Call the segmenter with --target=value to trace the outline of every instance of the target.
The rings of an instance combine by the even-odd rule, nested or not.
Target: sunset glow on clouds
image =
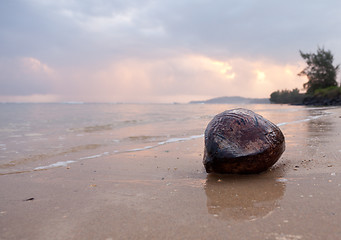
[[[142,100],[150,102],[189,101],[209,98],[219,96],[224,96],[228,94],[255,97],[262,97],[279,88],[287,88],[291,89],[303,84],[304,79],[301,79],[295,74],[300,68],[294,65],[286,65],[282,66],[269,63],[257,62],[240,59],[232,59],[228,61],[222,62],[202,56],[189,55],[191,56],[180,56],[176,58],[147,60],[141,59],[130,59],[114,62],[100,69],[95,70],[91,69],[82,70],[77,68],[75,72],[66,71],[59,85],[64,86],[68,84],[69,79],[72,79],[68,89],[64,91],[69,100],[82,101],[84,96],[87,96],[88,101],[103,102],[130,101],[137,102]]]
[[[296,76],[305,66],[297,51],[314,52],[319,44],[333,52],[337,64],[341,58],[341,47],[337,44],[341,34],[332,30],[325,30],[341,22],[341,17],[335,13],[336,5],[341,5],[338,1],[333,1],[333,7],[325,3],[315,4],[307,1],[282,3],[265,1],[259,1],[256,6],[253,1],[218,1],[214,3],[203,1],[189,1],[178,3],[171,1],[104,1],[100,2],[85,1],[11,1],[4,3],[0,11],[0,42],[2,46],[0,58],[0,101],[45,102],[80,101],[95,102],[185,102],[223,96],[238,96],[264,98],[269,97],[270,93],[279,89],[301,88],[306,79]],[[316,11],[329,17],[315,19]],[[300,11],[304,8],[310,11]]]

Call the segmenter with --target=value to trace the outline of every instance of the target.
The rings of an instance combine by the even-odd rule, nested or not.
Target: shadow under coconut
[[[266,216],[279,206],[279,200],[283,197],[286,187],[285,180],[275,171],[269,171],[264,173],[255,175],[232,175],[212,174],[208,174],[204,188],[207,196],[207,205],[208,213],[211,214],[220,219],[229,220],[245,221],[258,219]]]

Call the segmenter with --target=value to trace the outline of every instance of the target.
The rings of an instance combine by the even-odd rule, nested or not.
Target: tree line
[[[278,90],[270,94],[270,101],[274,103],[289,104],[300,104],[302,103],[304,98],[305,98],[305,94],[302,94],[300,93],[298,88],[296,88],[292,90]]]
[[[270,94],[270,100],[272,103],[295,104],[304,104],[327,105],[341,105],[341,87],[338,87],[336,78],[340,65],[333,66],[334,57],[330,50],[326,50],[323,48],[318,48],[316,53],[304,53],[299,51],[301,56],[305,61],[307,65],[298,75],[307,77],[308,81],[302,85],[306,89],[306,93],[300,93],[298,88],[291,90],[278,90]]]

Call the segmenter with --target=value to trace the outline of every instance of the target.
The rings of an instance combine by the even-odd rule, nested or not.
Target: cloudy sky
[[[341,63],[341,1],[289,0],[284,1],[270,0],[96,0],[2,0],[0,6],[0,101],[52,102],[57,101],[114,102],[184,102],[222,96],[269,97],[270,93],[278,89],[301,88],[306,79],[297,76],[298,72],[303,69],[304,65],[298,51],[315,52],[318,46],[331,50],[335,58],[334,64]]]

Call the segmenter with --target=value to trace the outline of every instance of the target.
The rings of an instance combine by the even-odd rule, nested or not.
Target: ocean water
[[[310,108],[303,106],[297,106],[262,104],[256,105],[206,104],[106,104],[74,103],[41,104],[15,103],[1,103],[0,108],[0,175],[43,170],[63,166],[85,160],[100,161],[102,157],[129,152],[141,151],[176,142],[190,141],[194,139],[201,138],[208,123],[215,115],[225,110],[240,107],[251,109],[279,126],[290,139],[290,132],[296,131],[293,126],[306,122],[315,120],[329,113],[327,108]]]

